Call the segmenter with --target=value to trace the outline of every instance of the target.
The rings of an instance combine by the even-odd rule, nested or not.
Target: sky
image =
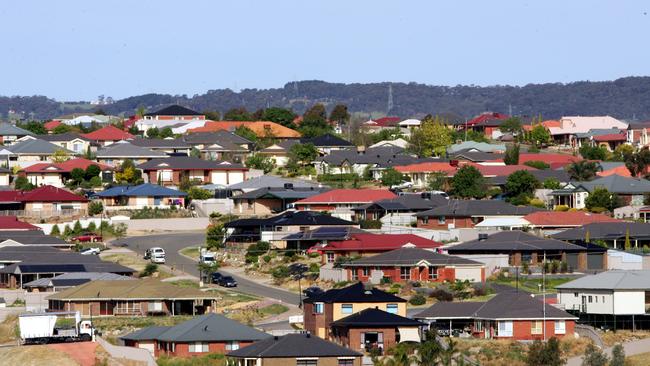
[[[292,80],[319,80],[348,83],[383,82],[414,82],[435,85],[522,85],[533,83],[609,80],[621,77],[650,75],[648,36],[650,32],[650,3],[643,1],[556,0],[540,1],[503,0],[491,1],[288,0],[228,1],[128,0],[80,1],[23,0],[3,1],[0,7],[0,95],[43,95],[60,100],[93,100],[99,95],[111,96],[116,99],[148,93],[201,94],[211,89],[277,88]]]

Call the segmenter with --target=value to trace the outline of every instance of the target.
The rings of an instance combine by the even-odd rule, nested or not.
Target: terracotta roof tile
[[[583,226],[581,225],[597,222],[620,222],[616,219],[603,214],[588,213],[579,211],[573,212],[538,211],[524,216],[525,220],[536,226]]]
[[[367,203],[377,201],[377,200],[388,199],[398,197],[393,193],[388,190],[374,189],[336,189],[320,194],[295,202],[296,205],[307,204],[322,203],[326,204],[333,203]]]
[[[91,140],[98,141],[114,141],[121,140],[130,139],[134,137],[133,135],[125,131],[121,130],[111,124],[102,128],[92,132],[81,135],[84,137]]]
[[[269,130],[276,138],[300,138],[300,133],[294,130],[276,123],[268,121],[207,121],[204,126],[188,130],[189,133],[202,132],[213,132],[219,130],[234,130],[240,126],[244,126],[250,129],[260,137],[265,136]]]

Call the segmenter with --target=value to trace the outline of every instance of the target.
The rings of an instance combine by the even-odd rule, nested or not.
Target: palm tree
[[[602,171],[602,167],[599,163],[591,161],[584,160],[572,163],[568,168],[567,171],[571,178],[571,179],[579,181],[587,181],[593,179],[597,174],[597,172]]]

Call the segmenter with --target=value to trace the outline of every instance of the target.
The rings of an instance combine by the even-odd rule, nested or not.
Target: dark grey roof
[[[298,188],[288,189],[277,187],[266,187],[231,197],[233,200],[244,199],[274,198],[279,199],[304,199],[329,190],[329,188],[316,188],[312,187],[306,188]]]
[[[2,122],[0,124],[0,135],[4,136],[6,135],[17,136],[34,135],[33,133],[29,131],[16,126],[10,123]]]
[[[579,245],[573,244],[558,240],[540,237],[520,231],[512,230],[514,231],[504,231],[489,235],[485,240],[479,239],[448,247],[447,249],[449,254],[474,253],[495,253],[493,252],[504,253],[514,251],[557,251],[578,252],[587,251],[587,248]],[[594,251],[598,248],[593,248]]]
[[[570,181],[570,177],[568,173],[563,169],[558,170],[548,169],[542,170],[529,170],[528,172],[530,173],[541,183],[550,178],[556,178],[560,183],[565,183]],[[494,185],[505,185],[508,177],[509,176],[504,175],[488,178],[490,182]]]
[[[252,178],[236,184],[229,185],[228,188],[234,190],[257,189],[267,187],[283,187],[287,184],[291,184],[294,188],[300,188],[321,187],[320,183],[290,178],[286,178],[270,175],[263,175],[263,176]]]
[[[429,250],[417,248],[401,248],[379,254],[362,258],[342,265],[345,267],[370,266],[414,266],[425,261],[428,265],[437,266],[453,266],[457,265],[461,266],[466,265],[480,266],[482,264],[472,260],[454,256],[442,254]]]
[[[157,340],[172,342],[196,342],[203,341],[207,342],[230,341],[256,341],[264,339],[271,335],[264,333],[218,314],[210,313],[204,315],[198,316],[170,328],[158,335]]]
[[[13,153],[18,155],[22,154],[26,155],[31,154],[42,154],[47,155],[54,154],[57,150],[62,150],[71,155],[77,155],[77,153],[63,148],[57,145],[45,140],[28,138],[29,139],[22,141],[6,147],[5,148]]]
[[[584,187],[591,192],[597,188],[606,188],[609,192],[619,194],[639,194],[650,193],[650,181],[643,179],[639,179],[621,176],[614,174],[608,176],[599,178],[588,182],[578,182],[578,184]]]
[[[380,147],[368,149],[362,153],[358,152],[356,148],[337,150],[333,151],[328,155],[315,159],[318,161],[322,161],[334,165],[340,165],[344,162],[347,161],[352,164],[387,164],[399,160],[399,164],[404,164],[404,161],[409,160],[415,162],[419,159],[404,153],[404,149],[393,146],[389,147]]]
[[[110,145],[96,152],[97,158],[163,158],[167,156],[164,152],[152,150],[147,148],[135,145],[129,142],[121,141]]]
[[[279,336],[272,337],[259,341],[235,351],[229,352],[226,356],[240,358],[282,358],[305,357],[361,357],[361,354],[344,347],[311,335],[307,334],[290,334],[278,337]]]
[[[386,199],[366,204],[353,209],[355,211],[360,211],[365,210],[374,206],[389,211],[406,211],[410,212],[428,210],[442,205],[446,205],[448,201],[445,197],[438,195],[433,195],[429,198],[424,198],[419,194],[406,194],[390,199]]]
[[[497,200],[448,200],[448,204],[415,214],[419,217],[424,217],[428,216],[432,217],[437,216],[460,217],[485,216],[493,216],[502,215],[506,216],[519,215],[523,216],[533,212],[541,211],[540,209],[529,206],[515,206],[506,202]]]
[[[206,132],[190,133],[183,136],[183,140],[187,143],[193,145],[218,143],[226,141],[237,145],[250,144],[253,142],[232,132],[224,130],[220,130],[212,132]]]
[[[67,287],[79,285],[94,280],[135,280],[135,277],[125,276],[108,272],[68,272],[54,277],[42,278],[23,284],[23,287]]]
[[[357,303],[382,303],[387,302],[398,303],[406,302],[406,300],[394,295],[373,287],[365,285],[358,281],[357,283],[341,289],[330,289],[319,295],[305,299],[304,302],[311,303],[315,302],[332,303],[342,302]]]
[[[310,211],[288,211],[276,216],[264,219],[244,219],[234,220],[225,224],[226,227],[266,227],[289,226],[313,226],[322,225],[345,226],[350,226],[357,225],[352,222],[318,212]]]
[[[641,223],[620,221],[622,222],[602,222],[592,223],[576,228],[571,229],[552,235],[552,238],[561,240],[580,241],[585,239],[587,231],[589,233],[590,240],[611,240],[624,238],[628,232],[631,239],[646,239],[650,238],[650,223]]]
[[[144,114],[146,116],[155,116],[159,115],[164,116],[198,116],[203,114],[179,105],[172,105],[161,109],[157,111]]]
[[[226,162],[205,160],[194,157],[186,156],[174,156],[160,159],[155,159],[141,164],[136,167],[139,169],[147,170],[170,169],[184,170],[195,169],[221,170],[240,169],[244,169],[244,165]]]
[[[47,141],[52,142],[71,141],[75,139],[80,139],[86,141],[90,141],[90,140],[83,136],[77,133],[69,132],[67,133],[55,134],[39,135],[38,138]]]
[[[518,292],[514,291],[502,292],[485,302],[440,302],[433,305],[429,308],[416,315],[415,318],[424,319],[453,319],[457,318],[470,319],[487,319],[491,320],[504,319],[510,320],[523,319],[577,319],[576,317],[551,305],[547,305],[544,313],[544,307],[542,301],[534,297],[530,293],[524,292]]]
[[[357,233],[368,233],[367,231],[353,227],[330,227],[326,226],[324,227],[320,227],[313,230],[306,230],[290,234],[282,239],[284,240],[307,241],[324,240],[346,240],[350,239],[351,235]]]
[[[95,262],[76,262],[54,263],[47,261],[35,262],[31,260],[26,260],[19,263],[14,263],[0,269],[0,273],[11,273],[15,274],[26,273],[55,273],[78,272],[99,272],[122,273],[132,273],[137,272],[131,268],[126,267],[116,263],[99,261]],[[83,256],[90,256],[88,255],[80,255]]]
[[[58,246],[69,245],[66,241],[57,237],[45,234],[39,230],[7,230],[3,231],[0,231],[0,242],[10,239],[22,244],[29,245]]]
[[[328,133],[323,135],[311,138],[301,138],[300,141],[303,144],[311,143],[316,147],[344,147],[355,146],[352,143],[337,136]]]
[[[140,341],[153,340],[157,339],[158,336],[163,333],[171,327],[169,326],[150,326],[138,330],[121,337],[119,339],[125,340]]]
[[[374,308],[368,308],[338,320],[331,323],[332,326],[347,327],[389,327],[412,326],[423,326],[424,324],[416,320],[415,320]]]
[[[181,139],[170,138],[168,139],[152,139],[136,138],[129,141],[132,145],[154,149],[175,148],[187,149],[191,147],[191,146]]]

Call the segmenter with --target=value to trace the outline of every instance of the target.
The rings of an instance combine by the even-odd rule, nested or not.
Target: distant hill
[[[237,92],[227,89],[211,90],[204,94],[191,97],[159,94],[148,94],[121,99],[110,105],[100,106],[104,111],[111,114],[132,115],[140,105],[152,111],[173,103],[181,104],[199,111],[208,110],[226,111],[231,108],[243,106],[251,111],[270,106],[290,107],[300,114],[313,103],[325,103],[329,108],[338,103],[347,104],[351,112],[379,117],[388,114],[404,117],[416,117],[428,114],[442,114],[459,118],[468,118],[484,111],[495,111],[507,113],[512,109],[513,114],[524,116],[536,116],[540,114],[545,118],[556,118],[566,115],[609,115],[624,119],[650,119],[650,77],[626,77],[614,81],[535,84],[520,87],[510,86],[435,86],[413,83],[390,83],[346,84],[317,81],[288,82],[283,88],[271,89],[247,89]],[[8,110],[14,110],[39,119],[47,119],[66,113],[88,111],[93,109],[87,104],[62,103],[42,96],[26,97],[0,97],[0,116],[7,117]],[[388,88],[392,89],[393,108],[388,112]]]

